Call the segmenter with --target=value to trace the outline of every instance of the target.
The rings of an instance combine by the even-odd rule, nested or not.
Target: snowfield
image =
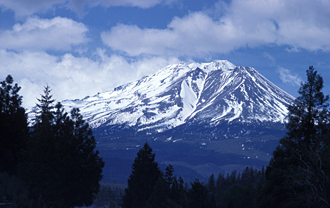
[[[193,120],[200,120],[208,122],[212,125],[224,121],[231,122],[235,121],[246,122],[261,121],[284,122],[287,114],[287,106],[293,102],[294,98],[276,86],[260,74],[254,68],[237,66],[225,60],[220,60],[208,63],[193,63],[189,64],[181,63],[168,66],[159,70],[151,76],[144,77],[139,80],[117,87],[112,90],[87,97],[81,100],[66,100],[61,102],[67,111],[75,107],[79,108],[82,114],[93,129],[103,125],[124,124],[130,126],[137,126],[139,130],[152,129],[159,131],[163,131],[180,125]]]

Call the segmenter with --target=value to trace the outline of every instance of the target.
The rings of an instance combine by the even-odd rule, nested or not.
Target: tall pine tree
[[[148,200],[152,193],[157,182],[161,175],[161,172],[158,166],[157,162],[155,162],[155,155],[152,151],[152,149],[146,142],[142,149],[139,150],[132,166],[132,172],[129,177],[128,182],[128,186],[125,191],[125,194],[123,198],[123,208],[142,208],[146,206]]]
[[[28,183],[31,188],[32,197],[37,201],[38,206],[53,206],[58,200],[57,194],[58,188],[57,186],[59,183],[57,178],[59,175],[57,171],[59,162],[59,158],[57,152],[55,140],[55,136],[53,133],[52,124],[53,120],[54,108],[50,89],[47,85],[44,90],[44,94],[38,99],[39,103],[37,106],[38,110],[31,133],[31,139],[29,140],[28,147],[29,147],[25,153],[25,160],[20,170],[20,177]]]
[[[323,79],[312,66],[307,71],[307,82],[303,83],[298,91],[300,95],[289,108],[289,121],[287,125],[288,132],[286,136],[280,140],[280,144],[275,151],[266,172],[267,177],[269,181],[263,195],[263,207],[330,207],[330,201],[330,141],[329,129],[330,117],[328,109],[329,96],[324,96],[322,91],[323,85]]]
[[[24,148],[26,141],[28,137],[28,130],[27,119],[24,108],[22,106],[22,97],[18,94],[21,88],[16,84],[14,84],[14,81],[11,75],[8,75],[4,81],[0,82],[0,172],[5,171],[12,174],[16,172],[17,165],[20,157],[21,152]]]
[[[103,159],[99,157],[99,153],[96,149],[96,142],[91,129],[85,121],[77,108],[71,110],[71,116],[69,120],[74,125],[64,125],[63,128],[64,133],[62,137],[65,138],[69,138],[67,146],[69,147],[67,154],[67,161],[66,159],[67,168],[66,173],[68,177],[67,179],[70,183],[65,194],[67,203],[74,206],[92,205],[94,197],[98,192],[100,187],[99,182],[102,178],[102,169],[104,165]],[[65,134],[66,129],[72,129],[74,131],[69,135]]]
[[[60,103],[53,105],[54,101],[50,93],[51,89],[47,86],[37,105],[38,111],[32,128],[31,139],[25,155],[26,159],[21,168],[21,177],[30,185],[33,196],[36,200],[39,207],[59,207],[68,208],[76,206],[89,205],[93,204],[93,199],[99,188],[99,182],[103,176],[101,175],[104,164],[102,160],[98,155],[98,151],[95,151],[96,143],[91,130],[88,125],[83,119],[78,109],[73,109],[70,117],[64,110]]]

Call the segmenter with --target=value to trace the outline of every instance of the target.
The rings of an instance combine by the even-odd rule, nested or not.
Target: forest
[[[69,113],[65,112],[61,103],[54,104],[50,89],[47,85],[36,106],[38,110],[32,124],[28,125],[26,112],[22,106],[22,97],[18,94],[20,87],[13,82],[13,78],[9,75],[1,82],[0,91],[0,130],[1,134],[0,145],[0,204],[9,207],[73,207],[94,204],[98,206],[133,208],[170,208],[196,208],[273,207],[330,207],[330,129],[329,96],[323,94],[323,79],[311,65],[306,71],[307,81],[302,84],[298,91],[299,95],[289,108],[287,128],[287,133],[279,142],[267,167],[260,170],[248,167],[241,172],[234,171],[225,175],[221,173],[210,176],[207,182],[197,180],[186,182],[180,177],[175,176],[173,165],[168,165],[164,172],[160,170],[151,147],[146,142],[138,153],[132,165],[132,171],[127,182],[127,186],[124,191],[112,189],[108,186],[100,186],[104,163],[95,149],[96,142],[91,129],[84,120],[78,109],[74,109]]]
[[[1,135],[0,144],[0,204],[6,207],[50,207],[69,208],[77,206],[91,205],[100,187],[99,181],[102,179],[102,170],[104,163],[97,150],[95,150],[96,142],[89,125],[84,121],[78,109],[73,109],[69,114],[65,111],[60,103],[54,104],[49,86],[45,86],[44,93],[38,101],[36,115],[32,123],[28,125],[25,109],[21,106],[22,102],[22,97],[18,94],[20,87],[14,83],[13,78],[9,75],[0,84],[0,131]]]

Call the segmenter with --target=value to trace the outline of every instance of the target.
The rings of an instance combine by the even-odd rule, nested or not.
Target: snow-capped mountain
[[[267,165],[272,152],[278,144],[278,140],[285,135],[285,123],[288,105],[292,103],[294,98],[276,86],[260,74],[254,68],[237,66],[227,61],[215,61],[210,63],[196,63],[188,64],[182,63],[168,66],[159,70],[151,76],[144,77],[139,80],[118,87],[112,90],[78,100],[68,100],[61,102],[68,112],[72,107],[78,107],[85,118],[92,127],[100,152],[106,163],[104,174],[107,180],[126,180],[131,171],[131,163],[141,145],[147,142],[154,148],[160,164],[173,164],[178,175],[188,178],[205,177],[221,172],[253,166],[259,168],[263,165]]]
[[[151,130],[161,132],[189,122],[197,122],[201,121],[209,123],[211,125],[216,125],[222,122],[239,122],[243,123],[260,122],[278,122],[283,123],[288,112],[286,107],[292,102],[294,98],[276,86],[260,74],[254,68],[237,66],[227,61],[216,61],[209,63],[196,63],[188,64],[182,63],[168,66],[159,70],[151,76],[144,77],[139,80],[118,87],[112,90],[79,100],[66,100],[61,103],[68,109],[74,107],[78,107],[85,118],[93,128],[97,128],[101,126],[121,125],[132,126],[136,127],[138,131]]]

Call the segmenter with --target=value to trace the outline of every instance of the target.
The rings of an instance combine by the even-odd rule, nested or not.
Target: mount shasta
[[[188,64],[182,63],[168,66],[159,70],[151,76],[146,76],[137,81],[126,84],[105,92],[79,100],[66,100],[61,103],[68,111],[74,107],[78,107],[85,119],[93,129],[101,155],[106,160],[106,167],[104,171],[105,180],[125,180],[129,175],[131,166],[137,151],[145,142],[149,143],[156,153],[156,159],[161,165],[172,164],[177,174],[187,178],[206,177],[213,173],[225,172],[243,168],[248,165],[259,168],[263,165],[267,165],[273,151],[278,143],[279,139],[285,135],[285,120],[288,112],[287,108],[295,98],[283,91],[260,74],[254,68],[237,66],[227,61],[215,61],[210,63],[196,63]]]

